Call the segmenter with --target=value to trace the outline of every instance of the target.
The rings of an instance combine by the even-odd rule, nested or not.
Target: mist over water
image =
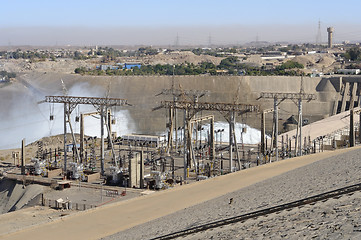
[[[24,137],[27,145],[42,138],[64,133],[64,111],[63,104],[57,103],[46,103],[38,104],[38,102],[45,99],[45,92],[42,96],[38,93],[33,95],[20,95],[17,93],[8,100],[9,105],[0,120],[0,130],[1,134],[0,143],[0,149],[8,149],[21,147],[21,141]],[[111,108],[112,116],[115,120],[116,124],[112,126],[112,131],[116,132],[117,136],[136,132],[136,128],[128,110],[121,109],[119,108]],[[252,128],[245,124],[240,123],[236,123],[236,137],[238,143],[252,144],[256,144],[260,142],[261,134],[259,130]],[[79,83],[68,89],[68,96],[93,97],[106,97],[106,91],[104,88],[91,86],[87,83]],[[100,115],[85,116],[84,123],[85,135],[100,137]],[[93,105],[78,105],[73,111],[71,115],[71,120],[74,132],[79,134],[80,130],[80,123],[75,121],[76,117],[82,113],[97,112]],[[218,132],[215,136],[216,141],[229,142],[229,125],[225,122],[215,122],[214,130],[224,129],[223,132]],[[208,139],[209,124],[203,125],[202,140]],[[178,132],[178,139],[181,139],[181,129]],[[54,120],[50,122],[50,115],[54,115]],[[63,95],[62,91],[52,95]],[[247,128],[246,132],[241,134],[243,128]],[[67,133],[71,132],[67,124]],[[105,135],[108,133],[105,127]]]
[[[252,144],[256,144],[260,143],[261,139],[261,131],[242,123],[235,123],[235,131],[237,143]],[[229,124],[226,122],[214,122],[214,131],[217,131],[214,136],[215,140],[218,143],[222,142],[223,143],[229,143]],[[209,137],[210,124],[202,125],[203,130],[198,132],[198,140],[206,141]],[[178,130],[177,132],[179,140],[183,139],[183,130]],[[193,138],[196,139],[196,132],[194,129],[193,134]],[[245,128],[246,132],[242,134],[242,129]],[[173,135],[174,139],[175,139],[175,134]]]
[[[21,147],[21,142],[24,137],[27,145],[42,138],[64,133],[64,105],[59,103],[54,104],[50,103],[46,103],[38,104],[38,102],[45,99],[45,93],[44,96],[35,95],[31,95],[24,96],[14,95],[12,99],[8,99],[9,105],[6,112],[0,120],[0,130],[1,134],[0,143],[0,149],[8,149]],[[117,136],[135,132],[135,126],[128,110],[122,110],[118,108],[111,108],[112,114],[116,121],[116,125],[112,125],[112,131],[117,133]],[[87,83],[81,83],[73,86],[68,91],[68,96],[93,97],[105,97],[105,90],[97,87],[92,87]],[[92,136],[96,136],[100,137],[100,115],[91,116],[85,117],[84,122],[85,135]],[[96,112],[96,109],[91,105],[78,105],[73,111],[71,115],[71,120],[74,132],[79,134],[80,128],[80,123],[75,121],[76,116],[80,116],[80,113]],[[54,115],[54,120],[50,122],[50,115]],[[67,123],[67,132],[70,133],[70,129]],[[63,95],[61,92],[55,95]],[[105,134],[107,134],[106,127]]]

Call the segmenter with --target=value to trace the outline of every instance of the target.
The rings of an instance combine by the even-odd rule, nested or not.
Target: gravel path
[[[275,177],[240,190],[189,208],[183,210],[167,216],[110,236],[103,239],[149,239],[161,235],[209,222],[276,205],[310,196],[345,186],[361,182],[361,161],[360,159],[361,149],[354,149],[356,150],[345,153],[341,156],[331,157]],[[228,237],[214,236],[215,239],[224,239],[239,238],[240,233]],[[277,233],[282,234],[283,230],[277,224]],[[306,228],[299,234],[308,234],[308,229]],[[330,218],[331,223],[339,221],[336,219]],[[233,198],[232,204],[229,204],[229,198]],[[289,224],[298,224],[292,222]],[[297,238],[298,235],[293,237]]]

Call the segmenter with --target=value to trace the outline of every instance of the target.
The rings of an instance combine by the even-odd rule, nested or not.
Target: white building
[[[361,70],[359,69],[339,69],[338,72],[340,74],[355,75],[356,75],[360,74]]]

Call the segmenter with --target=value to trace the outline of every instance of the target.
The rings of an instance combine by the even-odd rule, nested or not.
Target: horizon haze
[[[16,1],[4,0],[2,4],[3,12],[0,17],[0,46],[26,45],[49,46],[78,45],[82,46],[97,45],[191,45],[216,45],[239,44],[258,41],[300,43],[315,43],[320,21],[321,42],[327,42],[327,27],[331,26],[335,27],[334,36],[334,42],[350,41],[357,42],[361,40],[361,16],[357,13],[361,3],[355,0],[348,1],[347,4],[341,5],[335,1],[315,1],[307,0],[300,2],[290,2],[279,0],[271,1],[261,0],[249,2],[244,1],[226,0],[221,2],[212,0],[185,1],[173,2],[162,0],[147,1],[140,0],[133,4],[128,1],[105,0],[101,2],[92,0],[88,1],[81,0],[77,1],[66,0],[58,2],[37,0],[31,1],[20,0]]]

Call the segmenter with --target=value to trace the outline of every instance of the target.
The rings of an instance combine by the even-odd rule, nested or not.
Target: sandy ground
[[[35,184],[24,186],[20,184],[16,184],[16,182],[8,179],[4,179],[0,181],[0,214],[6,213],[10,211],[15,211],[21,208],[34,198],[43,192],[44,187],[39,185]]]
[[[43,239],[47,238],[58,239],[62,239],[71,236],[74,238],[98,239],[150,221],[153,223],[143,225],[131,234],[127,235],[116,236],[115,239],[136,239],[149,238],[175,229],[179,229],[196,223],[213,220],[218,216],[218,218],[232,215],[235,212],[239,213],[240,209],[233,208],[227,211],[221,210],[224,205],[228,206],[229,196],[233,196],[234,191],[250,186],[255,183],[277,176],[281,174],[335,155],[341,156],[347,152],[359,152],[352,149],[347,149],[334,152],[327,152],[311,156],[306,156],[273,163],[207,180],[137,198],[113,204],[72,215],[62,219],[62,221],[56,221],[23,231],[6,236],[7,239],[21,239],[30,235],[34,237]],[[218,205],[204,204],[205,201],[216,198],[223,199],[222,204],[218,201]],[[276,195],[262,195],[261,203],[270,199],[277,199]],[[208,212],[204,211],[197,211],[198,207],[189,208],[197,204],[205,207],[209,207]],[[168,215],[170,214],[185,209],[188,211],[186,215],[178,213],[180,218],[174,218],[178,215]],[[264,205],[257,201],[257,204],[251,204],[255,209]],[[299,198],[303,194],[293,194],[292,197]],[[165,223],[163,219],[154,220],[167,215]],[[239,197],[235,197],[237,202],[244,202]],[[255,199],[251,198],[248,203],[256,203]],[[206,218],[201,217],[201,213],[206,213]],[[282,179],[285,186],[288,179]],[[277,193],[282,185],[277,185]],[[300,171],[303,177],[306,172]],[[294,186],[289,186],[292,190]],[[283,201],[278,198],[278,202]],[[66,233],[62,229],[67,229]],[[295,182],[301,182],[296,179]],[[300,190],[295,187],[294,190]],[[160,225],[152,225],[157,223]]]
[[[111,203],[129,200],[130,199],[145,194],[150,194],[153,192],[151,191],[144,193],[144,190],[132,189],[127,189],[125,196],[115,196],[107,194],[107,190],[112,189],[118,190],[119,194],[124,188],[104,186],[103,188],[99,187],[93,188],[87,187],[83,185],[74,185],[70,188],[65,189],[61,191],[57,190],[53,190],[49,187],[34,185],[28,185],[24,189],[20,183],[15,186],[12,186],[16,184],[11,184],[9,180],[1,182],[0,197],[0,210],[3,212],[7,212],[12,205],[27,204],[32,195],[29,193],[35,194],[44,193],[44,198],[52,200],[52,206],[54,206],[54,201],[60,198],[71,201],[73,208],[72,210],[58,210],[45,206],[27,207],[23,209],[8,213],[0,214],[0,239],[5,235],[23,229],[53,221],[72,214],[76,214],[76,204],[79,210],[83,210],[85,203],[87,210],[92,205],[93,207],[97,207]],[[27,191],[28,197],[23,193]],[[2,188],[7,188],[8,190],[2,190]]]
[[[42,224],[53,221],[56,219],[66,216],[72,213],[72,211],[60,211],[47,207],[43,207],[38,206],[19,210],[15,212],[8,213],[0,215],[0,239],[5,239],[7,234],[18,231],[21,229],[25,229],[37,225]]]
[[[119,57],[116,61],[108,63],[101,63],[102,57],[86,60],[74,60],[69,58],[57,59],[54,61],[49,60],[41,61],[36,61],[32,62],[28,60],[21,59],[1,60],[0,59],[0,63],[6,71],[13,72],[27,72],[31,71],[44,72],[44,73],[49,72],[74,73],[74,70],[79,67],[84,67],[94,69],[97,65],[104,64],[114,64],[117,62],[123,63],[126,62],[139,62],[143,64],[149,65],[164,64],[180,64],[188,62],[189,63],[198,64],[202,62],[211,62],[218,65],[224,57],[216,57],[208,55],[201,55],[199,56],[190,51],[183,51],[181,52],[174,52],[167,54],[162,53],[155,55],[151,56],[139,57]]]
[[[15,72],[27,72],[32,71],[45,72],[51,72],[74,73],[75,68],[80,67],[94,68],[101,63],[102,57],[86,60],[74,60],[69,58],[61,59],[56,59],[56,61],[47,60],[45,61],[37,61],[31,62],[28,60],[21,59],[1,60],[0,63],[6,71]],[[211,62],[218,66],[224,57],[216,57],[208,55],[196,55],[190,51],[182,51],[180,52],[176,51],[167,54],[161,53],[156,55],[140,57],[119,57],[116,62],[140,62],[143,64],[157,65],[155,64],[176,64],[189,63],[198,64],[202,62]],[[313,54],[298,56],[290,60],[303,64],[306,72],[311,72],[315,70],[319,72],[332,71],[336,66],[340,67],[333,54],[325,53],[319,54]],[[242,63],[255,64],[261,66],[269,61],[261,59],[260,55],[250,55],[246,60],[242,60]],[[290,59],[286,59],[283,61],[287,61]],[[109,64],[112,64],[116,63],[114,62]]]
[[[99,206],[108,203],[122,201],[130,199],[141,195],[142,190],[138,189],[128,189],[117,187],[102,187],[92,188],[84,187],[81,183],[79,187],[78,183],[77,185],[72,185],[72,187],[65,189],[61,191],[55,191],[51,190],[44,193],[44,198],[49,199],[55,200],[60,198],[67,199],[71,201],[75,204],[75,203],[82,204]],[[120,193],[124,190],[126,190],[126,196],[112,196],[107,193],[108,189],[112,189],[116,190]]]
[[[226,194],[220,197],[177,212],[167,216],[119,233],[104,239],[148,239],[197,225],[281,204],[314,195],[341,187],[361,182],[361,163],[359,159],[361,149],[358,147],[348,152],[342,151],[336,151],[337,155],[329,154],[326,159],[311,164],[282,174],[231,193]],[[276,239],[284,237],[288,239],[309,239],[314,236],[318,239],[340,239],[342,235],[352,237],[357,234],[360,228],[360,211],[355,210],[360,208],[359,201],[356,194],[351,198],[344,197],[341,203],[333,199],[325,203],[319,203],[305,207],[302,211],[295,209],[290,212],[283,213],[248,221],[232,226],[228,226],[192,236],[190,239]],[[325,218],[316,213],[328,208],[332,208],[330,215]],[[322,226],[310,230],[309,221],[315,226]],[[335,227],[346,222],[347,226],[339,228]],[[233,198],[233,204],[229,204],[229,198]],[[315,158],[318,154],[304,158]],[[239,181],[248,181],[244,177]],[[325,222],[325,227],[321,225]]]
[[[357,192],[351,196],[345,195],[338,199],[330,199],[325,202],[319,202],[313,205],[307,205],[301,208],[296,208],[289,211],[284,211],[253,219],[248,220],[244,222],[230,225],[185,237],[184,239],[276,239],[361,239],[361,213],[360,209],[361,203],[361,193]]]

